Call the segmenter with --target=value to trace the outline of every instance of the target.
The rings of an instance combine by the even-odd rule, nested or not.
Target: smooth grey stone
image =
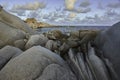
[[[40,46],[35,46],[31,48],[24,52],[20,55],[9,61],[6,65],[0,72],[0,80],[32,80],[37,79],[40,75],[41,77],[42,73],[47,66],[51,64],[57,64],[59,65],[67,68],[68,67],[66,63],[61,57],[47,49]]]
[[[11,46],[5,46],[4,48],[0,49],[0,71],[4,66],[4,65],[8,63],[11,59],[21,54],[23,52],[19,49]]]

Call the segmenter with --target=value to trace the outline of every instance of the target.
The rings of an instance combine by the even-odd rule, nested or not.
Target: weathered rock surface
[[[30,27],[34,29],[44,27],[50,27],[53,26],[47,23],[42,22],[38,22],[35,18],[27,18],[24,22],[28,24]]]
[[[57,64],[52,64],[48,66],[47,66],[43,72],[42,75],[36,80],[78,80],[76,78],[71,71]]]
[[[10,59],[11,59],[16,56],[20,55],[22,52],[20,49],[10,46],[7,46],[1,49],[0,50],[0,70],[3,68],[6,63],[10,61]]]
[[[1,5],[0,6],[0,48],[4,47],[6,45],[13,45],[13,43],[17,40],[21,39],[25,39],[27,34],[29,35],[37,33],[38,32],[33,31],[32,28],[31,28],[22,20],[16,16],[13,15],[5,11]]]
[[[10,61],[8,63],[0,72],[0,80],[34,80],[40,77],[41,75],[43,76],[45,74],[46,74],[46,71],[47,69],[46,69],[48,65],[48,69],[48,71],[52,71],[53,70],[49,70],[50,69],[52,69],[50,68],[54,66],[51,66],[49,67],[50,64],[56,64],[60,65],[57,67],[56,65],[56,69],[52,68],[56,72],[59,67],[60,66],[66,70],[70,70],[69,69],[65,62],[56,54],[50,51],[49,50],[39,46],[35,46],[33,47],[28,50],[24,52],[20,55],[16,57]],[[51,79],[54,80],[55,78],[53,73],[53,75],[51,74]],[[73,79],[73,77],[72,78],[70,74],[69,76],[70,78],[69,80]],[[58,75],[62,78],[62,77],[64,78],[64,75]],[[74,76],[72,73],[71,71],[72,77],[73,76]],[[45,76],[49,78],[50,76],[48,75],[49,76]],[[42,74],[43,71],[44,73],[43,75]],[[44,70],[45,68],[45,72],[44,71]],[[62,80],[63,80],[65,79],[61,79]],[[56,77],[58,78],[60,77]],[[60,79],[57,79],[59,80],[60,80]],[[61,71],[61,68],[60,69]]]
[[[0,47],[1,49],[4,45],[4,42],[0,40]]]
[[[93,30],[78,30],[80,31],[71,32],[70,37],[68,40],[80,40],[80,44],[83,44],[88,42],[92,40],[94,40],[94,39],[98,34],[100,31],[95,30],[97,31]]]
[[[69,49],[74,47],[78,47],[78,42],[70,40],[66,41],[68,42],[63,43],[62,47],[61,45],[59,49],[61,52],[61,53],[65,53],[69,51]]]
[[[46,42],[47,44],[48,38],[41,34],[39,35],[31,35],[28,41],[25,46],[26,49],[28,49],[34,46],[41,45],[41,46],[45,46]]]
[[[45,47],[50,50],[55,51],[53,50],[58,50],[60,45],[60,43],[56,41],[50,40],[46,43]]]
[[[109,29],[100,33],[95,40],[94,44],[95,43],[96,50],[97,48],[98,55],[102,55],[106,58],[111,62],[113,67],[115,70],[115,71],[117,74],[119,78],[119,80],[120,80],[120,75],[119,77],[120,73],[120,22],[114,25]]]
[[[20,39],[22,40],[17,40],[14,42],[14,46],[22,50],[25,50],[25,45],[27,41],[26,39]]]
[[[95,51],[93,47],[89,46],[88,49],[89,47],[88,52],[88,58],[92,68],[92,71],[95,73],[93,74],[97,76],[96,77],[95,76],[96,80],[111,80],[108,72],[105,64],[102,59],[97,56],[96,55],[94,51]]]
[[[68,40],[79,40],[80,34],[80,32],[78,31],[73,31],[71,32],[70,33],[70,38],[69,36]]]
[[[7,12],[1,7],[0,10],[0,22],[1,22],[9,26],[17,29],[22,30],[27,33],[32,34],[35,32],[22,20],[16,16],[13,15]]]
[[[63,38],[63,35],[61,31],[59,30],[52,30],[54,31],[49,31],[49,32],[45,34],[49,39],[59,40],[59,39]]]
[[[21,39],[24,39],[26,36],[24,31],[13,28],[1,22],[0,23],[0,38],[1,42],[5,45],[13,45],[14,41]]]

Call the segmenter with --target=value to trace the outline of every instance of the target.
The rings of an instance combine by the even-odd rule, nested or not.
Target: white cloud
[[[79,13],[87,13],[91,11],[91,8],[80,8],[76,11]]]
[[[22,10],[8,10],[12,13],[14,13],[18,15],[19,16],[27,16],[25,15],[26,11]]]
[[[75,3],[78,1],[76,0],[65,0],[65,8],[67,8],[63,10],[66,11],[67,11],[75,13],[87,13],[91,11],[91,8],[89,6],[91,5],[89,1],[90,0],[86,0],[80,3],[80,7],[79,5],[78,8],[75,8]]]
[[[89,0],[84,0],[84,1],[80,3],[80,7],[86,7],[90,6],[90,4]]]
[[[2,3],[4,4],[0,4],[4,9],[7,9],[9,5],[8,3]]]
[[[38,13],[36,12],[31,12],[26,16],[30,18],[34,18],[38,17]]]
[[[108,17],[116,16],[117,14],[114,10],[110,9],[109,9],[105,12]]]
[[[58,15],[61,13],[57,13],[57,17],[56,15],[52,15],[54,14],[53,12],[51,16],[51,13],[48,20],[47,18],[47,21],[53,23],[61,25],[63,24],[66,25],[70,24],[68,25],[82,25],[80,24],[85,25],[111,25],[119,21],[120,21],[120,16],[119,18],[120,14],[116,12],[113,10],[106,10],[108,11],[104,12],[104,14],[100,16],[101,15],[96,14],[93,16],[87,15],[86,17],[80,18],[80,16],[78,16],[82,14],[79,14],[75,13],[75,15],[73,11],[73,13],[71,12],[68,13],[70,14],[64,14]],[[82,15],[84,15],[83,13]]]
[[[70,19],[71,18],[75,18],[76,17],[76,13],[73,13],[73,12],[69,14]]]
[[[11,9],[9,9],[10,12],[14,14],[16,14],[21,17],[23,16],[27,18],[28,17],[36,18],[37,16],[39,19],[40,15],[40,11],[47,6],[46,5],[46,4],[42,2],[37,1],[33,1],[35,2],[32,2],[24,4],[17,4],[13,5]]]
[[[102,9],[104,9],[102,3],[100,1],[98,4],[98,9],[104,10]]]
[[[70,10],[74,10],[75,5],[76,1],[77,0],[65,0],[65,7],[66,9],[72,11]]]
[[[120,8],[120,2],[116,2],[112,3],[108,3],[110,4],[106,5],[110,8]]]
[[[22,5],[16,8],[17,7],[12,8],[11,12],[16,13],[20,16],[26,16],[26,18],[28,17],[35,18],[40,21],[44,21],[54,23],[58,24],[57,23],[62,25],[63,24],[74,24],[72,25],[76,24],[74,25],[79,24],[100,24],[98,25],[103,24],[108,24],[110,25],[120,20],[120,13],[117,13],[114,9],[110,9],[110,8],[104,12],[103,10],[103,14],[99,15],[99,13],[95,15],[91,17],[88,13],[88,16],[86,13],[90,12],[91,15],[96,14],[93,12],[93,14],[92,14],[91,9],[92,9],[90,5],[90,4],[85,6],[84,4],[84,8],[82,5],[81,7],[78,5],[79,8],[75,8],[75,6],[76,0],[69,0],[74,2],[74,5],[70,6],[71,4],[67,7],[69,7],[68,9],[66,6],[67,10],[63,10],[63,8],[59,7],[61,8],[57,8],[55,9],[57,10],[46,13],[43,12],[45,11],[40,8],[42,7],[37,8],[33,8],[32,5],[30,8],[30,5],[28,9],[28,7],[23,8],[25,9],[21,8]],[[103,7],[101,3],[98,4],[98,5],[101,10]],[[27,11],[30,10],[32,11],[29,11],[29,13],[26,13],[26,9]],[[33,3],[34,5],[34,2]],[[81,14],[82,13],[84,14]],[[87,17],[84,17],[85,16]]]
[[[92,16],[87,16],[82,19],[81,19],[79,23],[82,24],[86,24],[99,25],[112,25],[117,22],[120,21],[120,16],[119,18],[120,14],[120,13],[118,13],[113,10],[108,9],[104,14],[105,15],[100,16],[97,14],[95,14],[95,15],[91,17]]]
[[[11,9],[18,10],[35,10],[42,9],[46,7],[46,4],[42,2],[36,1],[28,3],[21,5],[19,4],[18,6],[18,4],[13,6],[13,8]]]

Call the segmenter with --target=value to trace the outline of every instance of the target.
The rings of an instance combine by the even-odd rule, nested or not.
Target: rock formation
[[[41,80],[45,80],[43,79],[49,80],[47,79],[56,80],[68,80],[66,79],[72,80],[76,80],[75,75],[72,73],[67,65],[64,60],[54,53],[44,48],[39,46],[35,46],[24,52],[22,54],[8,62],[4,68],[0,71],[0,80],[35,80],[33,79]],[[53,72],[51,71],[54,70]],[[52,72],[53,74],[50,73]],[[66,73],[68,74],[65,74]]]
[[[96,38],[94,44],[94,45],[96,48],[97,54],[100,55],[101,55],[106,58],[106,59],[108,63],[108,61],[112,63],[108,65],[114,66],[113,67],[115,70],[116,74],[119,78],[118,80],[120,80],[120,76],[119,77],[120,73],[120,22],[116,24],[115,24],[109,29],[100,33]],[[112,79],[115,80],[117,79]]]
[[[4,42],[0,40],[0,50],[3,46],[4,48],[5,43]]]
[[[37,28],[48,27],[53,26],[47,23],[42,22],[38,22],[35,18],[27,18],[24,22],[28,24],[31,28],[36,29]]]
[[[36,80],[78,80],[76,78],[71,71],[57,64],[52,64],[50,65],[46,68],[45,69],[43,72],[43,74]]]
[[[50,40],[46,43],[45,48],[46,48],[54,52],[59,50],[60,45],[61,46],[59,41],[56,41]]]
[[[34,32],[26,23],[16,16],[13,15],[7,12],[1,7],[0,8],[0,22],[1,22],[13,28],[19,29],[25,31],[26,33],[33,34]]]
[[[45,36],[49,38],[49,39],[58,40],[59,40],[63,38],[63,33],[59,30],[52,30],[54,31],[50,31],[46,33],[45,32]]]
[[[27,42],[27,40],[25,39],[19,39],[21,40],[17,40],[14,42],[14,46],[22,50],[25,50],[25,45]]]
[[[13,28],[8,25],[4,24],[5,23],[0,22],[0,37],[1,45],[4,45],[2,44],[7,45],[13,45],[14,43],[14,41],[21,39],[25,39],[26,35],[27,34],[23,31],[16,28]]]
[[[31,35],[29,39],[28,40],[28,41],[25,46],[26,49],[28,49],[34,46],[41,45],[41,46],[45,46],[46,42],[47,44],[48,38],[41,34],[40,35],[38,34],[36,35]]]
[[[5,65],[6,64],[13,58],[21,54],[23,52],[19,49],[11,46],[7,46],[1,49],[0,50],[0,71]]]
[[[8,13],[0,6],[0,80],[120,80],[120,76],[119,78],[120,72],[120,53],[119,55],[120,49],[120,22],[114,25],[109,29],[104,31],[84,30],[80,30],[75,32],[71,32],[70,36],[68,36],[64,34],[60,31],[59,30],[49,31],[48,33],[40,34],[35,34],[35,31],[34,31],[25,23],[19,18],[13,15]],[[39,23],[33,18],[31,19],[32,18],[26,20],[28,24],[29,24],[35,28],[39,25],[41,26],[41,23],[37,24]],[[57,52],[61,55],[56,54]],[[8,45],[12,45],[13,46],[8,46]]]
[[[0,7],[0,48],[4,47],[6,45],[14,45],[14,43],[16,40],[25,39],[26,39],[26,35],[29,35],[37,33],[31,29],[26,23],[16,16],[13,15],[5,11],[2,7],[1,5]]]

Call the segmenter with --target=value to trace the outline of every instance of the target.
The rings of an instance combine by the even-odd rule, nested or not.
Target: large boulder
[[[60,44],[60,42],[58,41],[49,40],[46,44],[45,47],[50,50],[52,51],[59,50]]]
[[[4,46],[4,42],[0,40],[0,49]]]
[[[120,80],[120,75],[119,77],[120,73],[120,22],[114,25],[109,29],[100,33],[96,38],[94,44],[94,45],[96,48],[97,54],[99,55],[103,55],[103,57],[107,58],[109,62],[111,62],[114,69],[119,78],[118,80]]]
[[[63,33],[59,30],[52,30],[54,31],[49,31],[49,32],[44,34],[50,39],[59,40],[57,39],[62,39],[63,37]]]
[[[61,58],[56,54],[47,49],[40,46],[35,46],[31,48],[24,52],[20,55],[16,57],[10,61],[8,63],[0,72],[0,80],[34,80],[38,78],[43,74],[44,75],[43,73],[45,69],[46,68],[51,64],[56,64],[60,66],[66,70],[70,71],[72,75],[69,75],[70,78],[74,77],[73,76],[75,77],[73,73],[71,72],[69,68],[66,64],[62,58]],[[64,77],[66,75],[59,75],[60,77]],[[56,76],[51,79],[54,80],[54,79]],[[46,76],[46,77],[50,77],[48,76],[50,75]],[[49,69],[48,70],[49,72]]]
[[[31,29],[33,28],[31,28],[22,20],[16,16],[13,15],[5,11],[2,7],[1,5],[0,7],[0,22],[4,23],[10,26],[11,27],[16,28],[22,30],[27,33],[32,34],[34,34],[34,31]]]
[[[0,49],[0,71],[4,66],[7,62],[8,62],[13,58],[21,54],[23,52],[19,49],[11,46],[5,46],[4,48]]]
[[[25,46],[26,49],[28,49],[34,46],[41,45],[41,46],[45,46],[46,42],[47,44],[48,38],[46,37],[42,34],[38,35],[37,34],[35,35],[31,35],[28,41]]]
[[[3,44],[6,45],[13,45],[14,41],[21,39],[27,38],[26,37],[26,35],[24,31],[17,29],[11,27],[1,22],[0,23],[0,41],[1,43],[0,44],[3,45]]]
[[[21,40],[17,40],[14,42],[14,46],[22,50],[25,50],[25,45],[27,41],[26,39],[19,39]]]
[[[94,39],[98,34],[100,31],[96,30],[78,30],[80,31],[71,32],[70,34],[70,38],[67,40],[80,40],[80,44],[83,44],[88,42],[92,40],[94,40]]]
[[[42,75],[36,80],[78,80],[76,78],[71,71],[57,64],[52,64],[48,66],[47,66],[43,72]]]
[[[90,30],[80,30],[76,31],[72,31],[70,32],[70,36],[69,40],[78,40],[84,37],[86,34],[90,33]]]
[[[68,52],[69,49],[75,47],[77,47],[78,43],[77,42],[68,40],[68,41],[63,43],[62,46],[59,47],[59,49],[61,53],[65,53]]]
[[[71,31],[70,34],[70,38],[69,36],[68,40],[81,40],[79,39],[80,33],[79,31]]]

